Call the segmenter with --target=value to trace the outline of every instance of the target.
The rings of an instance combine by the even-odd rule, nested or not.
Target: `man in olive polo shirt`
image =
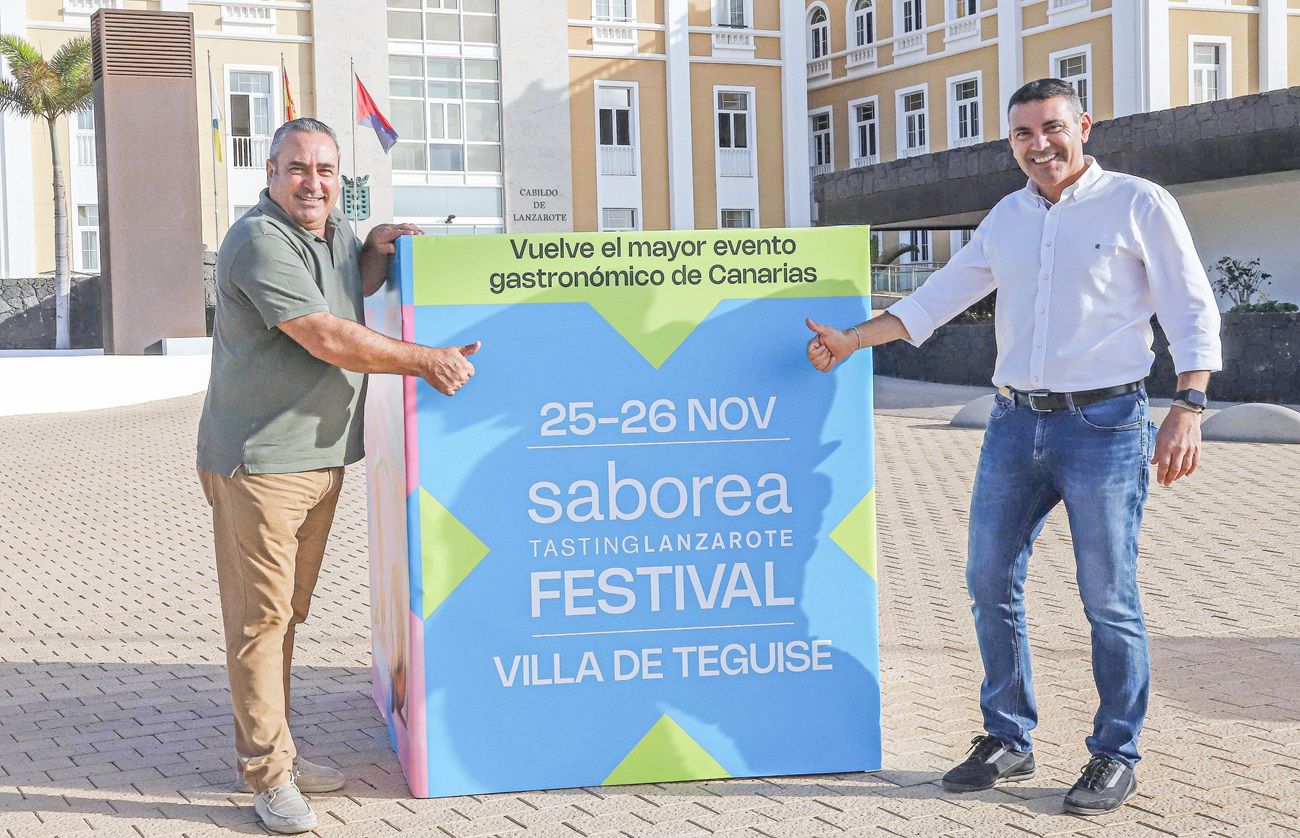
[[[383,286],[396,237],[421,232],[413,225],[387,224],[373,228],[363,247],[335,208],[339,192],[337,140],[327,125],[305,117],[285,123],[274,135],[267,164],[268,185],[256,207],[233,224],[219,250],[217,265],[217,309],[211,379],[199,427],[197,470],[213,514],[215,549],[234,714],[239,790],[255,792],[254,809],[268,829],[286,834],[314,829],[317,818],[300,793],[341,789],[345,779],[337,770],[298,758],[289,730],[289,676],[296,624],[306,619],[343,478],[343,467],[361,459],[366,372],[419,376],[445,395],[453,395],[475,372],[468,358],[480,344],[436,349],[392,340],[363,326],[362,298]]]

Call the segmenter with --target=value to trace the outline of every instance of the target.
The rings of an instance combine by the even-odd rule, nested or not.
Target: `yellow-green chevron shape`
[[[423,618],[427,620],[489,552],[488,547],[427,491],[421,486],[419,493],[423,604]]]
[[[875,580],[877,576],[877,557],[876,548],[877,540],[874,487],[867,494],[830,533],[830,538]]]
[[[601,785],[641,784],[677,781],[728,778],[732,776],[669,715],[664,714],[609,774]]]
[[[829,227],[774,231],[650,231],[616,234],[584,233],[447,237],[434,235],[414,239],[414,305],[507,305],[546,303],[587,303],[655,368],[661,366],[722,300],[869,296],[869,235],[866,227]],[[492,292],[493,274],[627,270],[661,270],[666,279],[663,285],[540,287],[504,289]],[[711,281],[715,267],[780,271],[793,267],[815,269],[817,281],[728,283]],[[770,239],[778,235],[796,246],[792,254],[717,255],[714,242],[733,243],[751,239]],[[703,243],[697,256],[680,255],[628,255],[634,242],[642,244],[666,242],[679,249],[688,242]],[[566,255],[533,260],[516,258],[515,250],[523,241],[563,249]],[[700,271],[700,284],[674,285],[670,278],[681,267]],[[604,257],[603,246],[617,239],[622,256]],[[574,249],[590,244],[593,256],[574,255]]]

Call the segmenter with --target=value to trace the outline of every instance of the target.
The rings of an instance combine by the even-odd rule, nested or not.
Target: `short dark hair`
[[[326,124],[316,119],[308,117],[299,117],[284,123],[275,132],[270,143],[267,160],[274,161],[283,142],[290,133],[322,133],[327,135],[333,140],[337,151],[339,144],[335,132]]]
[[[1058,78],[1044,78],[1029,82],[1018,89],[1010,98],[1007,109],[1009,113],[1014,105],[1059,98],[1065,99],[1076,120],[1080,118],[1084,112],[1080,98],[1072,85],[1068,82]]]

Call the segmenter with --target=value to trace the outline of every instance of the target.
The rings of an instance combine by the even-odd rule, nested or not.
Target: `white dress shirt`
[[[1149,374],[1153,362],[1151,316],[1155,313],[1168,338],[1176,372],[1222,369],[1218,306],[1178,205],[1165,189],[1141,178],[1105,171],[1089,156],[1086,170],[1053,205],[1032,184],[1002,199],[979,226],[972,239],[918,289],[887,309],[904,323],[913,345],[920,345],[939,327],[996,288],[995,332],[998,351],[992,383],[1022,390],[1081,391],[1140,381]]]

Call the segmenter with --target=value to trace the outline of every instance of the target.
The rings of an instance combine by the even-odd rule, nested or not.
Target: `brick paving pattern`
[[[1073,580],[1073,562],[1063,515],[1053,517],[1033,558],[1027,596],[1042,722],[1036,734],[1039,774],[1034,780],[973,795],[946,794],[936,782],[978,730],[979,663],[963,588],[966,510],[980,433],[947,428],[951,407],[882,411],[878,416],[882,672],[887,770],[877,773],[572,790],[433,800],[411,800],[369,694],[369,643],[363,471],[350,469],[312,617],[300,632],[295,671],[295,736],[305,755],[334,764],[353,777],[342,794],[315,797],[321,836],[697,836],[1011,836],[1300,835],[1300,548],[1300,447],[1210,443],[1197,476],[1173,490],[1153,488],[1144,533],[1141,575],[1153,646],[1154,684],[1137,799],[1118,813],[1090,820],[1062,814],[1062,796],[1087,757],[1082,744],[1096,702],[1088,662],[1088,632]],[[232,793],[231,734],[207,512],[193,470],[193,442],[201,396],[99,412],[0,418],[0,833],[14,838],[263,834],[245,796]]]

